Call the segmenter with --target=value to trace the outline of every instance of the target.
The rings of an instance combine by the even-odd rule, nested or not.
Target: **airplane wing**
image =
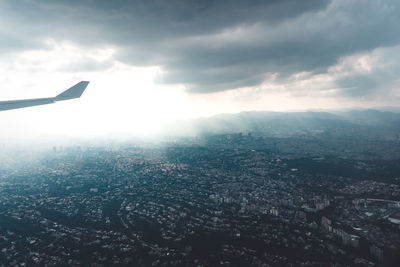
[[[88,81],[81,81],[72,87],[63,92],[55,97],[49,98],[28,99],[24,100],[1,101],[0,102],[0,111],[15,109],[17,109],[34,106],[51,104],[60,101],[68,100],[78,98],[82,95],[89,83]]]

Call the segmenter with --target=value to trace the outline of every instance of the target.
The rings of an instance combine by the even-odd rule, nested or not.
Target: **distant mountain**
[[[396,113],[373,110],[351,110],[353,111],[339,112],[271,112],[266,111],[260,112],[244,112],[236,114],[223,114],[211,117],[182,122],[172,125],[168,128],[171,134],[186,135],[218,134],[239,133],[250,133],[261,135],[274,136],[313,135],[324,134],[347,135],[352,135],[359,134],[364,136],[366,135],[379,136],[392,139],[399,137],[400,127],[400,114]]]
[[[369,109],[367,110],[356,110],[345,112],[339,113],[335,113],[353,123],[363,125],[378,126],[393,127],[400,126],[399,123],[400,114],[391,112],[374,110]]]
[[[388,106],[390,107],[381,107],[375,108],[375,110],[384,111],[395,113],[400,113],[400,107],[392,107]]]

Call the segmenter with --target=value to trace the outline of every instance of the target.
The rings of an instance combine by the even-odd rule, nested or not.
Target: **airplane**
[[[73,99],[78,98],[82,95],[89,83],[89,81],[82,81],[54,97],[48,98],[29,99],[23,100],[0,101],[0,111],[24,108],[34,106],[45,105],[55,103],[61,101]]]

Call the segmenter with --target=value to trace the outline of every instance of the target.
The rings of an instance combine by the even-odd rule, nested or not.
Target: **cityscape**
[[[130,266],[395,266],[399,262],[400,240],[400,175],[398,162],[400,149],[399,142],[392,142],[393,152],[384,159],[361,151],[349,153],[338,139],[324,156],[320,151],[307,151],[301,143],[318,142],[318,137],[298,137],[278,138],[258,136],[252,133],[237,133],[175,139],[162,142],[88,147],[54,147],[40,157],[16,167],[18,160],[2,160],[0,176],[0,262],[6,265],[21,266],[52,266],[56,265],[91,266],[125,265]],[[373,146],[378,154],[387,141],[375,141]],[[357,139],[354,144],[367,141]]]

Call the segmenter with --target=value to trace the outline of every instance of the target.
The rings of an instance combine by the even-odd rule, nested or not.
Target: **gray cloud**
[[[84,0],[84,1],[25,0],[23,1],[1,1],[0,6],[0,22],[7,23],[0,30],[0,40],[8,40],[0,43],[0,51],[21,50],[37,46],[40,41],[47,37],[63,40],[67,39],[88,47],[108,44],[117,47],[116,59],[137,66],[159,65],[165,69],[167,75],[160,77],[159,82],[168,83],[183,83],[188,85],[188,90],[192,92],[206,92],[219,91],[246,86],[255,86],[261,84],[268,75],[277,74],[277,81],[284,81],[293,74],[300,72],[324,73],[342,57],[364,51],[371,51],[376,48],[394,46],[400,43],[400,16],[400,5],[399,1],[321,0],[288,0],[252,1],[196,0],[148,1],[144,0],[130,1],[123,0],[107,1]],[[354,74],[337,81],[338,85],[343,87],[342,94],[351,97],[368,94],[391,82],[368,74]],[[387,70],[381,69],[380,74],[389,79],[393,79],[393,75],[385,75]],[[92,64],[89,68],[96,69]]]
[[[400,88],[400,81],[399,77],[400,63],[399,59],[400,51],[400,45],[391,47],[376,49],[365,57],[365,60],[368,65],[368,61],[372,61],[371,66],[368,66],[368,70],[354,71],[350,71],[349,74],[343,76],[337,79],[336,82],[337,86],[342,89],[342,93],[351,97],[363,97],[372,99],[375,98],[394,98],[391,91]]]

